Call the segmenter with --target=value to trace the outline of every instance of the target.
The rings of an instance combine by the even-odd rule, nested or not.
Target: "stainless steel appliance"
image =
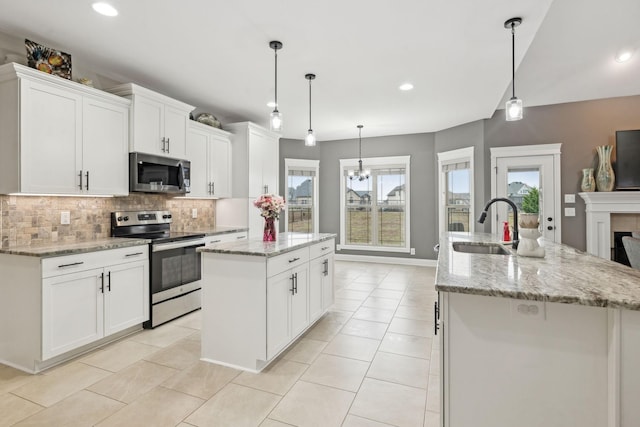
[[[177,232],[169,230],[172,219],[170,211],[125,211],[111,213],[111,236],[116,237],[138,237],[150,239],[150,320],[144,323],[144,328],[152,328],[200,308],[201,304],[201,254],[195,251],[197,247],[204,246],[204,234]]]
[[[190,192],[190,162],[186,160],[174,159],[142,153],[133,152],[129,154],[129,166],[130,188],[130,192],[163,193],[170,193],[185,194]]]

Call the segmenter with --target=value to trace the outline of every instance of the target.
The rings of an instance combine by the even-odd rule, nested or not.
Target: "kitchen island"
[[[213,244],[198,249],[202,254],[202,310],[203,314],[202,335],[202,360],[253,372],[259,372],[320,318],[333,303],[333,262],[335,247],[335,234],[280,233],[275,242],[263,242],[261,238],[256,238]]]
[[[441,347],[441,426],[533,427],[538,426],[623,427],[640,425],[640,363],[640,271],[584,253],[564,245],[541,241],[547,255],[543,258],[518,257],[511,248],[507,255],[469,253],[454,251],[453,242],[479,244],[495,241],[495,236],[477,233],[447,233],[441,236],[436,281],[439,298],[436,309]]]

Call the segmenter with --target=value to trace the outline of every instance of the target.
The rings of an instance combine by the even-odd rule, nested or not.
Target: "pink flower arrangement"
[[[285,201],[283,197],[273,194],[264,194],[259,197],[253,202],[254,206],[261,210],[261,216],[265,218],[271,218],[278,219],[280,211],[285,208]]]

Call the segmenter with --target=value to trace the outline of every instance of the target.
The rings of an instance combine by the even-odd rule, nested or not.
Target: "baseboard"
[[[335,261],[362,262],[404,265],[428,267],[436,267],[438,260],[426,259],[406,258],[358,255],[335,254]]]

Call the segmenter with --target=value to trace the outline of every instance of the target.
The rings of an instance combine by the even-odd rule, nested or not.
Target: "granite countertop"
[[[112,238],[107,238],[70,243],[58,242],[54,242],[41,245],[22,246],[0,249],[0,255],[4,254],[30,256],[45,258],[74,254],[84,253],[148,244],[151,240],[136,238]]]
[[[223,234],[227,234],[231,233],[248,231],[248,227],[224,226],[219,227],[203,229],[191,229],[187,231],[189,232],[198,233],[202,233],[206,236],[210,236]]]
[[[335,238],[337,234],[325,233],[310,234],[302,233],[288,233],[278,233],[276,242],[263,242],[262,238],[253,238],[230,242],[223,242],[198,248],[197,251],[207,253],[272,257],[320,242]]]
[[[452,233],[441,235],[436,277],[436,289],[440,291],[490,296],[628,309],[640,310],[640,271],[615,262],[596,257],[568,246],[539,239],[540,246],[544,247],[546,254],[544,258],[533,258],[518,256],[508,247],[512,255],[473,254],[454,251],[451,243],[455,241],[484,242],[496,242],[496,236],[483,233]]]

